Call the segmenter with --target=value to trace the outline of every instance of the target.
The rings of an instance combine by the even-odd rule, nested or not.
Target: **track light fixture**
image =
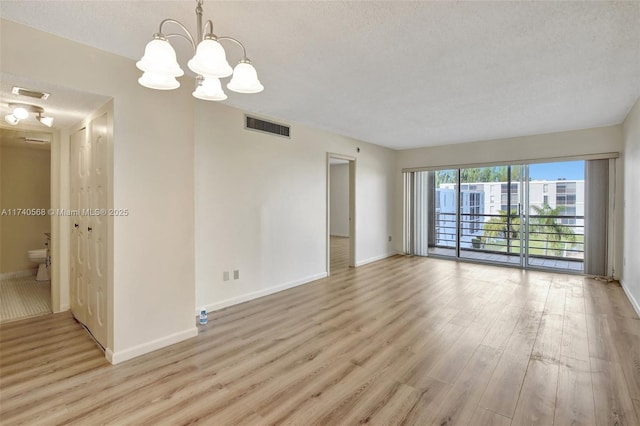
[[[53,117],[46,116],[42,116],[42,115],[40,112],[37,117],[37,120],[42,124],[48,127],[52,127],[53,121],[54,120]]]
[[[231,81],[227,84],[227,89],[240,93],[260,93],[264,88],[258,79],[256,71],[246,55],[246,50],[243,44],[235,38],[223,36],[219,37],[213,34],[213,23],[208,19],[203,26],[203,0],[196,0],[197,33],[195,38],[183,24],[173,19],[165,19],[160,24],[158,33],[154,34],[153,39],[146,46],[144,56],[135,64],[143,73],[138,82],[143,86],[158,90],[170,90],[178,88],[180,84],[175,78],[185,75],[177,61],[175,51],[167,39],[174,37],[180,37],[189,41],[194,50],[194,56],[187,64],[188,68],[197,74],[195,91],[192,93],[194,97],[205,100],[220,101],[227,99],[219,79],[227,77],[233,74]],[[242,50],[242,58],[233,70],[226,59],[226,53],[220,42],[229,41],[239,46]],[[164,24],[174,24],[185,33],[163,34]]]
[[[54,119],[53,117],[43,116],[44,108],[34,105],[18,103],[10,103],[9,106],[13,111],[12,113],[5,116],[5,120],[8,124],[13,125],[17,125],[21,121],[27,119],[29,115],[29,113],[33,113],[37,114],[36,119],[42,124],[48,127],[52,126]]]

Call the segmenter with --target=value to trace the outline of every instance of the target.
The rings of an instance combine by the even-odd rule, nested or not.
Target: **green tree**
[[[507,252],[511,252],[511,240],[519,240],[520,236],[520,220],[515,210],[511,210],[511,216],[509,217],[506,211],[500,210],[498,212],[499,216],[495,216],[484,223],[483,232],[483,238],[486,240],[505,239],[507,244],[506,246]]]
[[[536,240],[541,240],[545,242],[544,255],[547,255],[549,243],[556,246],[562,243],[570,242],[575,244],[576,236],[573,228],[557,222],[557,216],[561,216],[565,209],[562,205],[554,208],[545,203],[542,207],[536,206],[530,206],[535,211],[535,215],[531,215],[530,226],[530,232]],[[561,250],[557,249],[558,253]]]

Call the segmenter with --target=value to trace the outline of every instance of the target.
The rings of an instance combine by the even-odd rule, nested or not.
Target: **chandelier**
[[[52,117],[42,115],[44,112],[44,108],[34,105],[19,103],[9,103],[9,108],[12,109],[12,113],[5,116],[5,120],[8,124],[15,125],[28,118],[30,113],[36,113],[36,119],[42,124],[48,127],[52,127],[54,118]]]
[[[178,88],[180,84],[175,78],[185,75],[177,61],[175,51],[169,42],[169,38],[180,37],[187,40],[194,49],[194,56],[187,64],[188,68],[196,74],[196,86],[192,95],[199,99],[213,101],[221,101],[227,99],[227,95],[223,91],[220,79],[233,75],[226,88],[239,93],[260,93],[264,88],[258,79],[256,71],[246,55],[246,50],[243,44],[235,38],[224,36],[219,37],[213,34],[213,23],[208,19],[203,26],[203,0],[196,0],[197,33],[195,38],[183,24],[173,19],[165,19],[160,23],[159,32],[153,35],[153,40],[146,45],[144,56],[136,64],[137,68],[144,72],[137,82],[145,87],[158,90],[170,90]],[[225,51],[220,42],[225,41],[234,43],[242,49],[242,58],[233,70],[227,61]],[[178,27],[184,33],[163,33],[164,24],[172,24]]]

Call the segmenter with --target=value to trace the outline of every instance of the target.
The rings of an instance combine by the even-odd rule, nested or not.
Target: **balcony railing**
[[[528,246],[529,256],[543,258],[580,260],[584,259],[584,216],[566,215],[528,215],[529,231]],[[460,249],[499,254],[521,254],[521,233],[525,231],[526,226],[517,215],[483,214],[477,214],[466,213],[460,215]],[[435,219],[435,247],[451,248],[455,247],[458,228],[458,224],[455,213],[437,213]]]

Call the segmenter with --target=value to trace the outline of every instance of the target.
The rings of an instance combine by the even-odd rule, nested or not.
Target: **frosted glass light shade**
[[[12,125],[16,125],[21,121],[12,114],[10,114],[5,116],[5,120],[8,124]]]
[[[211,39],[206,39],[198,44],[195,55],[188,63],[189,68],[196,73],[208,77],[223,78],[231,75],[233,71],[226,59],[226,55],[224,49],[219,42]]]
[[[232,79],[227,86],[230,90],[240,93],[256,93],[261,92],[264,88],[257,78],[257,73],[254,67],[249,62],[240,62],[235,66]]]
[[[145,72],[150,72],[156,74],[161,74],[173,77],[179,77],[185,74],[177,62],[175,51],[168,41],[156,38],[147,44],[144,56],[136,64],[137,68]]]
[[[24,108],[20,107],[16,107],[15,109],[14,107],[13,113],[12,115],[19,120],[22,120],[28,118],[29,114],[29,112]]]
[[[142,76],[138,81],[142,86],[153,89],[160,90],[172,90],[177,88],[181,85],[174,76],[166,75],[150,72],[144,72]]]
[[[227,99],[227,96],[222,89],[219,78],[207,77],[196,87],[196,90],[191,94],[195,97],[202,100],[213,101],[222,101]]]
[[[38,121],[39,119],[40,123],[48,127],[52,127],[52,126],[54,119],[53,117],[43,116],[38,116]]]

